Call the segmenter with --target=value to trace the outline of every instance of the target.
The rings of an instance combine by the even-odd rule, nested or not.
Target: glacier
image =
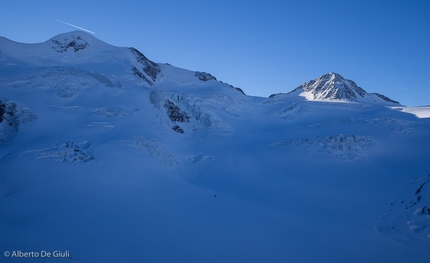
[[[112,46],[84,32],[74,31],[56,36],[41,44],[22,44],[0,37],[0,240],[1,262],[16,262],[13,252],[29,252],[25,262],[46,262],[41,252],[61,251],[75,262],[425,262],[430,261],[430,201],[429,197],[430,151],[430,107],[407,107],[381,94],[368,93],[354,82],[332,72],[305,83],[290,92],[272,95],[266,98],[247,95],[240,89],[219,80],[208,72],[187,70],[163,63],[155,63],[135,48]],[[66,260],[62,258],[50,258],[53,262]]]

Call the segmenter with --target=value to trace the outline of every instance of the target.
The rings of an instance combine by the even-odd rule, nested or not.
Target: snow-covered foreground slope
[[[50,261],[99,262],[428,262],[430,240],[430,181],[430,120],[409,114],[417,112],[388,101],[378,101],[371,93],[358,100],[313,98],[293,93],[273,96],[269,98],[251,97],[203,72],[195,72],[152,62],[135,49],[112,47],[80,31],[58,36],[42,44],[19,44],[0,38],[0,253],[10,252],[9,257],[1,256],[1,262],[21,261],[11,255],[28,252],[25,262],[46,262],[41,253],[60,251],[68,259],[51,257]],[[338,93],[326,89],[329,95]]]

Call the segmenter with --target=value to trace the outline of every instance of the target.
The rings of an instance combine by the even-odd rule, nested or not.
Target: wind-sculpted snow
[[[307,128],[311,128],[330,127],[331,125],[342,124],[350,125],[353,124],[357,124],[361,126],[374,125],[379,125],[388,131],[401,133],[404,134],[409,134],[413,133],[414,129],[417,125],[419,126],[426,127],[426,126],[430,128],[429,124],[421,124],[413,121],[390,118],[341,118],[343,119],[338,119],[310,124],[302,127]]]
[[[123,140],[122,141],[125,145],[143,150],[152,158],[158,161],[165,168],[171,168],[180,164],[186,163],[190,163],[207,162],[216,160],[215,156],[202,153],[194,154],[195,153],[182,154],[174,153],[170,146],[160,141],[153,138],[148,138],[140,136],[134,136],[134,137]]]
[[[35,72],[24,72],[29,69],[23,69],[23,77],[20,79],[16,79],[12,76],[6,79],[6,86],[13,87],[26,88],[35,89],[35,88],[44,90],[49,89],[56,91],[57,95],[64,98],[69,98],[79,94],[82,91],[99,85],[111,88],[115,87],[117,88],[121,88],[121,83],[116,80],[112,80],[104,74],[98,72],[71,67],[49,67],[45,69],[39,69]]]
[[[309,110],[308,110],[302,105],[298,103],[294,103],[290,105],[289,105],[286,107],[284,107],[278,112],[277,113],[278,116],[284,119],[290,120],[294,120],[298,118],[298,116],[302,115],[303,114],[309,113]]]
[[[121,84],[117,81],[113,80],[101,73],[93,71],[85,70],[73,67],[52,67],[39,73],[40,75],[29,75],[24,82],[20,80],[16,81],[12,79],[7,83],[9,86],[29,87],[27,88],[49,89],[55,92],[60,97],[65,99],[75,97],[84,91],[99,85],[111,88],[115,87],[117,88],[121,88]]]
[[[108,118],[122,117],[131,116],[131,115],[140,110],[137,108],[131,109],[129,110],[124,108],[111,106],[97,107],[88,107],[76,105],[69,105],[65,106],[59,105],[49,105],[50,107],[69,113],[74,113],[83,112],[88,114],[91,113],[104,116]],[[103,122],[98,122],[101,123]]]
[[[423,239],[423,242],[428,242],[427,238],[430,239],[430,173],[429,175],[409,183],[397,200],[390,203],[389,207],[384,215],[375,227],[375,229],[383,235],[392,240],[398,242],[409,242],[414,236],[418,236]]]
[[[60,144],[56,144],[47,148],[40,149],[27,151],[21,153],[21,155],[33,155],[37,158],[42,159],[46,159],[55,161],[60,162],[86,162],[94,159],[94,157],[91,153],[90,147],[92,146],[91,142],[86,141],[77,143],[70,141]]]
[[[310,150],[311,148],[313,154],[320,154],[337,156],[337,157],[345,159],[353,159],[367,153],[368,148],[372,145],[372,139],[368,137],[364,136],[344,134],[336,134],[338,135],[320,136],[313,138],[304,138],[274,143],[271,145],[276,146],[280,146],[288,148],[293,147],[297,149],[306,150]]]
[[[58,87],[58,84],[62,84],[68,77],[70,82],[77,82],[75,87],[80,88],[87,85],[90,86],[91,84],[95,85],[100,83],[109,87],[120,87],[120,83],[113,83],[109,78],[98,72],[90,71],[72,67],[53,67],[52,69],[45,73],[40,76],[50,83],[54,83],[57,85],[52,87]]]
[[[183,161],[182,160],[170,152],[169,147],[162,142],[159,141],[152,138],[147,138],[140,136],[136,136],[132,138],[124,140],[122,141],[127,145],[132,147],[136,147],[140,149],[144,149],[150,157],[158,161],[163,167],[167,168],[175,166]]]
[[[87,127],[96,128],[115,129],[114,128],[118,127],[118,126],[110,122],[101,122],[97,121],[95,122],[91,122],[88,124],[86,124]]]
[[[91,111],[93,113],[99,114],[105,116],[109,118],[120,117],[130,116],[134,113],[140,110],[137,108],[130,110],[125,109],[120,107],[116,107],[108,106],[106,107],[92,108]]]

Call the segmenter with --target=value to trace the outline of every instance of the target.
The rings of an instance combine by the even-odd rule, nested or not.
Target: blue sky
[[[48,1],[12,1],[0,0],[0,35],[15,41],[30,43],[43,42],[57,34],[75,30],[73,27],[60,23],[57,19],[94,31],[97,38],[116,46],[134,46],[154,62],[166,62],[182,68],[209,72],[220,80],[241,88],[249,95],[268,96],[273,93],[288,92],[304,82],[318,77],[328,72],[337,72],[346,78],[351,79],[367,91],[381,93],[408,106],[430,105],[430,0],[395,1],[353,1],[290,1],[260,0],[248,1],[208,1],[202,0],[160,1]]]

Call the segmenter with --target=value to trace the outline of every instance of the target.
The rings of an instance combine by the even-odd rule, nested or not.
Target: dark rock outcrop
[[[140,71],[135,67],[134,66],[132,70],[134,75],[135,75],[147,83],[151,86],[154,84]]]
[[[210,74],[209,73],[196,71],[195,74],[196,77],[200,80],[205,82],[211,80],[218,80],[215,77]]]
[[[187,113],[174,103],[171,101],[167,99],[166,99],[164,103],[164,108],[166,109],[168,117],[169,117],[172,122],[189,122],[190,117]]]
[[[176,125],[171,128],[178,133],[184,133],[184,131],[180,126]]]
[[[6,110],[6,105],[4,104],[0,101],[0,124],[3,120],[3,116]]]
[[[84,49],[90,44],[79,36],[77,36],[70,40],[66,37],[63,41],[55,40],[51,40],[55,45],[51,47],[57,52],[62,53],[67,52],[70,48],[74,50],[74,52],[77,52]]]
[[[134,55],[137,61],[138,62],[143,65],[143,72],[153,80],[151,81],[155,81],[157,77],[157,76],[161,71],[158,65],[154,62],[150,60],[139,51],[136,49],[132,47],[129,48],[129,49]]]

